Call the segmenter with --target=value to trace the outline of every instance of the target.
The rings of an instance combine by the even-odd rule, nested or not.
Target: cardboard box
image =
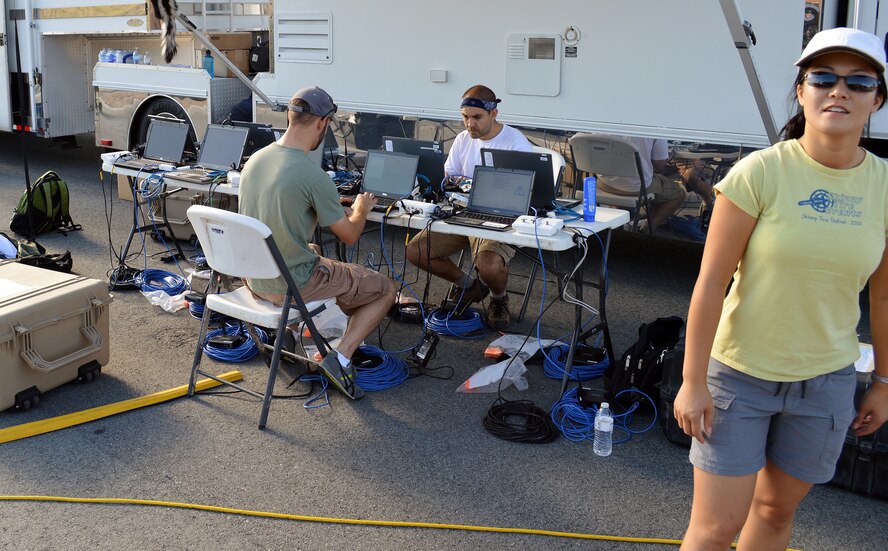
[[[123,200],[132,201],[133,197],[128,178],[124,175],[118,174],[117,177],[117,183],[118,197]]]
[[[212,33],[207,35],[214,46],[220,50],[239,50],[244,49],[249,50],[254,44],[251,32],[230,32],[226,33]],[[198,41],[194,42],[196,49],[203,49],[203,45]]]
[[[236,50],[223,50],[222,53],[245,75],[249,74],[249,49],[238,49]],[[233,72],[229,70],[222,60],[214,59],[214,76],[223,78],[228,77],[234,77]]]

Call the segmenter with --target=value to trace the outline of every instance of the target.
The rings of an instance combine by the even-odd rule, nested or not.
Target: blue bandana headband
[[[467,98],[463,98],[461,103],[460,108],[465,107],[472,107],[484,109],[484,110],[489,112],[497,108],[497,104],[501,102],[501,100],[497,99],[493,101],[485,101],[469,97],[465,97]]]

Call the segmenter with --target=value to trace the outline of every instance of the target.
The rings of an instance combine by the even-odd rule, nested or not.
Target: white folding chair
[[[541,146],[532,145],[532,151],[540,153],[546,153],[550,155],[552,159],[553,173],[553,180],[555,188],[555,197],[559,197],[564,173],[567,165],[564,157],[560,153],[553,149]]]
[[[580,133],[569,138],[572,161],[578,175],[578,182],[582,181],[581,175],[595,174],[601,176],[615,176],[637,178],[642,183],[636,196],[609,193],[597,188],[596,193],[596,203],[625,209],[632,211],[632,229],[636,232],[641,218],[642,206],[648,221],[648,231],[653,234],[653,227],[650,223],[651,203],[655,194],[646,191],[639,152],[631,142],[619,137]]]
[[[265,427],[282,353],[282,337],[291,325],[304,322],[321,355],[326,356],[330,349],[315,327],[312,318],[331,304],[336,303],[334,299],[304,303],[269,228],[260,221],[248,216],[202,205],[188,207],[187,214],[212,272],[191,372],[188,393],[189,397],[194,394],[197,374],[202,375],[262,399],[262,406],[259,422],[260,430]],[[265,392],[261,393],[219,378],[199,369],[210,319],[213,311],[244,322],[263,356],[267,358],[267,350],[272,349]],[[288,287],[284,304],[279,307],[268,301],[255,298],[246,285],[232,291],[220,290],[219,280],[221,275],[242,278],[272,279],[282,276]],[[277,331],[273,346],[261,343],[257,337],[254,327],[273,328]],[[300,356],[295,356],[307,362],[313,360]],[[296,308],[291,308],[291,302],[295,302]]]

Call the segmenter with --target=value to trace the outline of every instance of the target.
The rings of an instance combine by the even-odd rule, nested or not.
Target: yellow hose
[[[78,425],[120,413],[168,401],[187,395],[188,385],[182,385],[165,391],[84,410],[69,414],[0,429],[0,444],[5,443]],[[196,391],[200,391],[218,386],[222,384],[212,379],[202,379],[196,382]],[[230,382],[242,380],[242,373],[236,370],[222,374],[218,377]]]
[[[152,500],[121,498],[89,498],[58,496],[22,496],[0,495],[0,501],[28,501],[103,504],[121,504],[188,509],[248,516],[321,523],[409,528],[421,528],[532,535],[578,539],[674,545],[681,545],[681,540],[658,538],[628,537],[510,527],[500,527],[422,522],[393,521],[311,516],[239,509],[198,504]],[[799,551],[794,548],[786,551]]]

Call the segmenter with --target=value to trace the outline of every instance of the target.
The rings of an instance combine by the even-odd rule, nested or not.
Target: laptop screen
[[[538,209],[550,209],[555,198],[555,185],[552,160],[552,156],[548,153],[481,148],[482,163],[486,166],[524,170],[529,170],[535,172],[534,187],[530,205]]]
[[[429,180],[429,184],[436,186],[440,184],[444,177],[445,156],[441,142],[420,140],[407,138],[383,136],[384,150],[414,155],[418,155],[419,159],[417,174],[423,176]]]
[[[188,124],[157,119],[152,119],[148,131],[143,157],[175,163],[181,162],[189,127]]]
[[[216,125],[208,125],[197,163],[206,168],[218,170],[229,170],[240,165],[246,140],[250,129],[236,127]]]
[[[274,134],[274,130],[269,124],[240,121],[231,121],[230,125],[234,127],[247,128],[249,132],[243,154],[246,158],[270,144],[277,139]]]
[[[468,209],[491,214],[514,216],[520,216],[528,213],[532,188],[535,174],[530,171],[506,169],[500,169],[479,165],[475,167]]]
[[[414,155],[382,151],[372,150],[368,152],[364,170],[362,186],[363,191],[372,193],[376,195],[391,198],[400,198],[410,194],[415,185],[415,177],[419,158]]]

